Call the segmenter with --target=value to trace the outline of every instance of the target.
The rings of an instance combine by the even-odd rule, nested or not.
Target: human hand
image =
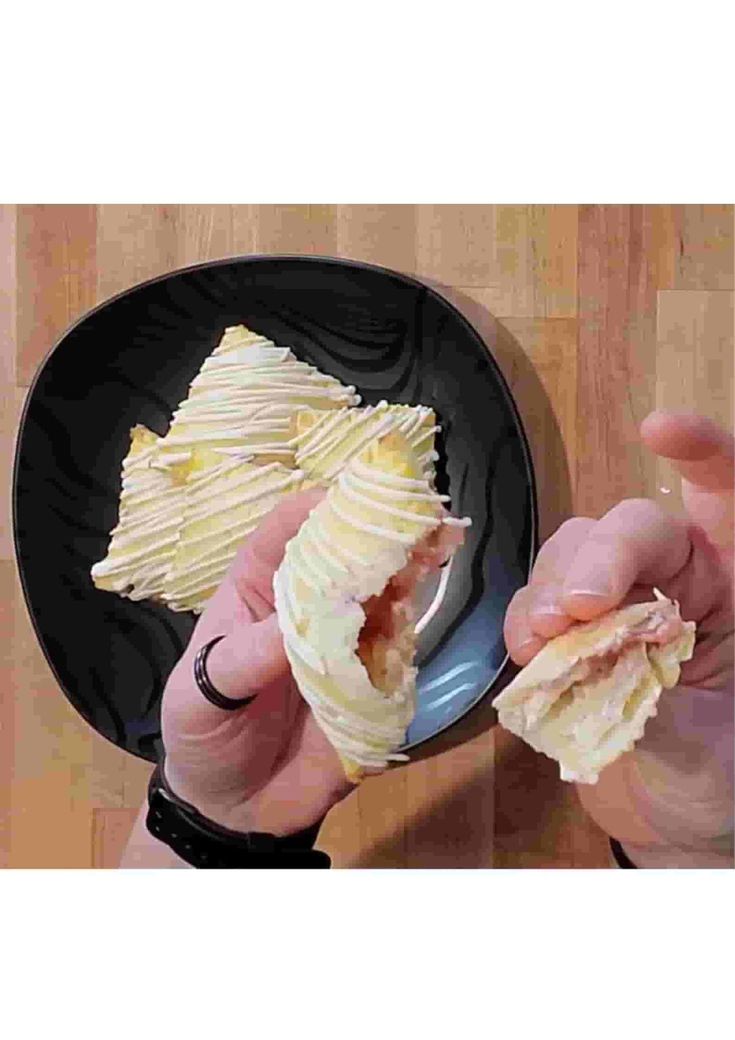
[[[629,603],[651,601],[653,585],[680,603],[682,619],[697,622],[697,641],[693,658],[683,665],[679,687],[662,695],[657,716],[650,720],[636,748],[603,770],[597,785],[577,787],[584,806],[606,832],[632,844],[671,844],[690,847],[714,842],[730,845],[732,828],[733,660],[733,504],[735,440],[705,417],[654,411],[642,423],[641,436],[648,449],[673,461],[681,476],[687,520],[675,519],[653,500],[633,499],[621,502],[599,520],[579,517],[566,521],[540,550],[529,584],[515,595],[506,614],[504,633],[510,655],[517,664],[526,665],[549,639],[562,633],[577,621],[589,620]]]
[[[332,805],[351,790],[337,756],[298,691],[288,665],[274,608],[272,582],[287,545],[324,492],[309,491],[288,496],[247,539],[197,623],[188,647],[170,675],[163,695],[162,722],[166,777],[174,792],[210,819],[233,830],[265,832],[280,835],[298,832],[319,820]],[[212,648],[206,667],[214,687],[230,699],[256,698],[240,710],[226,711],[213,706],[201,693],[193,678],[193,660],[201,646],[223,633],[226,637]]]

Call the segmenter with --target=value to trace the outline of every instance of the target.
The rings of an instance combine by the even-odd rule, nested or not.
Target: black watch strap
[[[182,860],[199,869],[328,869],[331,864],[329,855],[313,848],[322,821],[299,833],[283,837],[257,832],[243,833],[230,830],[217,824],[200,814],[197,809],[176,796],[167,784],[162,766],[158,764],[149,781],[148,796],[149,808],[146,821],[147,828],[152,835],[170,847]]]
[[[612,853],[618,867],[625,869],[633,868],[637,870],[637,865],[628,857],[620,843],[615,839],[610,836],[609,841]]]

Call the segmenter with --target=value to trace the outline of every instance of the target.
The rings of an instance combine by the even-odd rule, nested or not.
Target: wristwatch
[[[146,820],[147,829],[153,836],[167,845],[184,861],[194,867],[202,869],[329,869],[331,861],[327,854],[313,848],[322,820],[298,833],[284,837],[258,832],[235,832],[206,818],[193,806],[179,798],[171,789],[166,781],[162,759],[152,774],[148,789],[149,808]]]

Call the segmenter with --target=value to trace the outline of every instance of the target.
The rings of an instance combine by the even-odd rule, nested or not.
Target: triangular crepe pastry
[[[297,413],[293,420],[293,429],[296,466],[314,479],[328,482],[335,478],[347,463],[378,437],[395,430],[403,435],[417,453],[426,472],[433,475],[433,464],[438,457],[434,447],[434,435],[439,430],[433,410],[423,406],[391,405],[382,400],[378,405],[361,408],[348,408],[326,411],[304,410]]]
[[[294,468],[291,417],[296,411],[305,407],[327,410],[358,404],[360,399],[353,386],[345,387],[336,379],[297,359],[288,348],[282,348],[241,325],[227,328],[219,345],[205,361],[190,386],[189,394],[174,413],[169,431],[159,448],[156,464],[164,467],[185,462],[195,447],[214,449],[261,464],[275,462]]]
[[[461,528],[470,522],[447,516],[443,503],[447,497],[438,495],[424,473],[420,458],[403,436],[392,432],[377,441],[350,462],[286,548],[283,561],[274,578],[275,603],[287,653],[298,688],[311,707],[317,721],[340,756],[348,778],[356,783],[367,772],[380,771],[391,761],[407,758],[398,752],[415,711],[414,618],[411,599],[417,582],[447,559],[464,538]]]
[[[161,597],[164,580],[175,550],[184,505],[186,466],[177,466],[164,473],[150,466],[162,438],[140,424],[131,430],[131,446],[122,466],[122,485],[118,523],[111,533],[111,539],[106,556],[92,567],[91,576],[96,587],[135,600]]]
[[[201,612],[219,584],[242,542],[285,495],[303,486],[303,475],[276,463],[259,466],[197,447],[193,453],[186,485],[182,525],[164,585],[164,599],[171,610]]]
[[[672,688],[679,680],[681,662],[691,659],[695,641],[695,623],[681,621],[678,605],[654,589],[655,601],[622,608],[594,621],[579,624],[548,642],[493,702],[501,724],[536,749],[559,762],[561,779],[595,784],[602,769],[632,747],[643,734],[646,720],[657,713],[657,703],[662,690]]]

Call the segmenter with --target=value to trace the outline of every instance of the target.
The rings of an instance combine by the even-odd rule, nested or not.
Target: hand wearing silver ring
[[[172,790],[207,818],[231,830],[264,832],[282,836],[303,830],[322,818],[331,806],[351,790],[337,756],[316,723],[292,678],[274,608],[272,582],[286,545],[324,493],[318,490],[290,495],[244,543],[227,574],[198,621],[189,644],[167,681],[162,704],[162,736],[166,754],[165,777]]]

